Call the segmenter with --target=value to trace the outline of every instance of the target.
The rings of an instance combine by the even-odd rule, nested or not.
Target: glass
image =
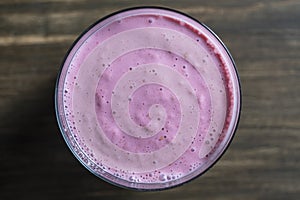
[[[218,37],[206,26],[186,14],[171,9],[156,7],[140,7],[119,11],[103,18],[85,30],[73,44],[64,58],[58,77],[55,92],[55,106],[58,123],[65,141],[76,158],[91,172],[100,178],[120,187],[138,190],[162,190],[183,184],[201,175],[217,162],[229,145],[236,130],[240,113],[241,94],[239,80],[233,59],[228,50]]]

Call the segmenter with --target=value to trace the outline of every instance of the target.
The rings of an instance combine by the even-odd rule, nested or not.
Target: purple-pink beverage
[[[143,190],[164,189],[184,183],[200,175],[213,165],[223,153],[229,144],[236,128],[240,110],[240,91],[238,78],[232,58],[220,40],[205,26],[185,15],[175,11],[159,8],[136,8],[119,12],[99,21],[87,30],[74,44],[65,58],[57,84],[56,93],[56,108],[58,120],[63,135],[72,152],[86,168],[99,177],[109,182],[123,187]]]

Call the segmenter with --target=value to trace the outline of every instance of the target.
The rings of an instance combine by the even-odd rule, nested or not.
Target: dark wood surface
[[[210,199],[241,200],[270,199],[274,200],[291,199],[300,199],[300,83],[300,0],[251,1],[247,0],[208,1],[204,0],[180,1],[171,0],[159,1],[147,1],[148,5],[157,5],[170,7],[187,13],[208,25],[219,35],[230,50],[235,59],[242,83],[243,99],[242,115],[237,133],[229,149],[219,162],[203,176],[183,186],[161,192],[136,192],[118,188],[102,181],[90,174],[73,156],[65,144],[56,124],[53,99],[55,80],[63,57],[75,38],[88,26],[98,19],[110,13],[123,8],[140,5],[139,1],[120,1],[104,0],[100,1],[68,0],[25,0],[21,1],[4,0],[0,2],[0,171],[0,199],[146,199]]]

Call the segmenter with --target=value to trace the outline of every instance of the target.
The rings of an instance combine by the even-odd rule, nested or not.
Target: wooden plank
[[[142,193],[118,188],[102,181],[92,175],[74,158],[62,139],[55,120],[53,97],[56,76],[65,53],[77,36],[93,22],[109,13],[131,6],[147,5],[138,1],[56,0],[52,1],[34,0],[25,0],[21,1],[1,0],[0,5],[0,143],[0,199],[97,199],[101,198],[118,199],[199,199],[276,199],[298,199],[300,195],[300,133],[300,92],[300,56],[300,2],[296,0],[253,1],[247,0],[210,1],[198,0],[185,1],[169,0],[163,1],[153,0],[150,4],[171,7],[187,13],[208,25],[218,34],[228,47],[235,59],[242,83],[243,106],[239,129],[229,149],[217,164],[203,176],[183,186],[166,191]]]

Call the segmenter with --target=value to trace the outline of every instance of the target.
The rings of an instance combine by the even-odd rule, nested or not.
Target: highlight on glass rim
[[[201,175],[217,162],[230,144],[237,126],[240,113],[240,85],[234,62],[228,50],[218,37],[205,25],[185,14],[168,8],[152,7],[139,7],[119,11],[101,19],[87,29],[74,43],[65,57],[58,76],[55,95],[56,113],[59,126],[66,143],[76,158],[91,172],[100,178],[112,184],[129,189],[142,190],[161,190],[181,185]]]

